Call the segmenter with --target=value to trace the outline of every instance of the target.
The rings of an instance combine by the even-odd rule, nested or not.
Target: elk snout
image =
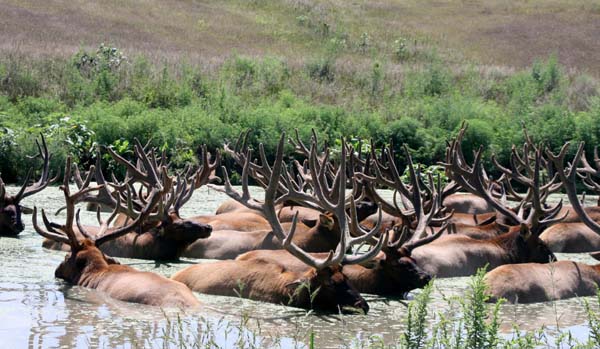
[[[420,282],[425,285],[426,284],[428,284],[432,279],[432,278],[429,274],[423,273],[422,273],[419,278]]]
[[[342,314],[357,314],[361,313],[363,314],[367,314],[369,310],[370,309],[368,303],[362,298],[357,301],[351,306],[344,306],[340,307],[340,310]]]
[[[370,309],[368,303],[363,299],[361,299],[355,303],[354,306],[356,308],[360,309],[365,313],[363,314],[367,314],[369,310]]]

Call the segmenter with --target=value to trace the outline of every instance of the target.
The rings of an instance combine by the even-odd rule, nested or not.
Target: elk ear
[[[286,284],[285,283],[285,287],[288,291],[293,292],[297,289],[303,285],[307,284],[308,281],[305,279],[298,279],[294,281]]]
[[[332,230],[334,227],[334,222],[333,218],[328,215],[324,214],[320,214],[319,217],[320,225],[330,230]]]
[[[286,289],[290,291],[294,291],[300,287],[310,284],[310,280],[311,280],[317,276],[317,272],[316,270],[311,268],[311,270],[310,270],[305,273],[299,278],[293,281],[286,284],[285,285]]]
[[[508,225],[497,222],[498,223],[496,223],[498,227],[501,232],[508,232],[510,230],[510,226],[508,226]]]
[[[28,214],[28,215],[33,213],[33,209],[29,208],[30,207],[21,206],[21,212],[24,214]]]
[[[598,251],[590,253],[590,256],[597,260],[600,260],[600,251]]]
[[[306,219],[302,219],[302,223],[311,228],[317,225],[317,220],[315,219],[310,219],[304,218]]]
[[[520,234],[523,238],[526,241],[530,239],[532,235],[528,225],[524,224],[521,224],[520,227]]]
[[[120,265],[120,263],[118,261],[111,257],[103,254],[104,257],[106,261],[109,265],[113,264]]]
[[[363,267],[368,269],[372,269],[376,267],[381,261],[381,260],[373,258],[363,262],[359,263],[359,265]]]
[[[478,226],[487,225],[492,223],[496,221],[496,215],[494,215],[486,219],[481,222],[477,222],[477,215],[474,215],[477,227]],[[496,223],[499,224],[501,223]]]

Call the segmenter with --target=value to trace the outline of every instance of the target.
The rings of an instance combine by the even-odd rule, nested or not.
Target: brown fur
[[[443,206],[447,208],[448,212],[454,210],[455,214],[458,213],[470,214],[471,215],[475,214],[492,213],[496,211],[482,198],[473,194],[467,193],[458,193],[447,196],[443,201]]]
[[[173,216],[169,224],[165,222],[156,227],[152,227],[147,225],[141,228],[142,233],[132,232],[112,240],[106,242],[100,246],[100,250],[109,256],[131,258],[157,260],[177,260],[188,246],[197,240],[206,238],[211,235],[211,227],[204,224],[193,223]],[[52,240],[46,239],[43,242],[43,247],[57,250],[70,251],[70,246]],[[98,226],[85,226],[86,231],[94,235],[98,232]],[[83,240],[83,236],[76,227],[72,227],[79,240]],[[124,220],[116,223],[123,224]]]
[[[485,281],[492,301],[504,298],[513,303],[523,303],[542,302],[581,296],[588,296],[595,295],[597,291],[597,286],[600,281],[600,265],[591,265],[569,261],[560,261],[547,264],[530,263],[507,265],[502,266],[486,274]]]
[[[182,284],[153,273],[139,271],[128,266],[117,264],[112,259],[108,259],[90,240],[84,240],[75,253],[69,253],[55,271],[55,276],[73,284],[101,291],[116,299],[124,301],[159,306],[187,307],[198,306],[199,302],[189,289]]]
[[[582,222],[579,216],[571,206],[565,205],[558,214],[557,216],[560,217],[566,214],[568,215],[560,223],[573,223]],[[591,219],[597,222],[600,222],[600,206],[588,206],[583,208],[588,215]]]
[[[563,223],[561,222],[549,227],[540,235],[540,239],[544,241],[553,252],[574,253],[590,252],[600,250],[600,235],[596,233],[585,225],[586,224],[578,222],[572,223]]]
[[[348,280],[359,292],[389,296],[402,296],[406,293],[416,288],[422,288],[431,280],[431,276],[423,271],[410,256],[406,256],[400,252],[392,253],[385,253],[381,252],[374,260],[370,261],[368,266],[353,264],[343,266],[342,272]],[[285,250],[256,250],[241,255],[235,260],[261,260],[271,262],[278,262],[285,265],[287,269],[302,272],[310,268]],[[316,257],[322,259],[327,258],[327,253],[311,253]]]
[[[278,249],[282,248],[280,241],[274,235],[271,230],[260,230],[249,232],[230,230],[220,230],[212,233],[210,238],[196,241],[187,248],[182,256],[193,258],[228,259],[235,258],[239,255],[246,252],[258,249]],[[332,214],[328,213],[326,214],[320,214],[318,222],[306,222],[314,226],[301,223],[297,223],[296,232],[292,241],[303,250],[310,252],[327,252],[335,248],[339,242],[339,228]],[[290,229],[291,223],[283,223],[282,226],[286,229]]]
[[[404,220],[400,217],[394,216],[383,211],[382,216],[381,231],[387,231],[393,229],[394,226],[402,225]],[[375,213],[370,215],[364,219],[360,221],[360,225],[369,230],[373,229],[377,225],[378,215],[379,214]]]
[[[258,213],[250,211],[234,211],[215,215],[207,215],[191,217],[189,220],[197,223],[207,224],[212,226],[213,230],[225,230],[248,231],[263,230],[270,229],[270,225],[262,215]]]
[[[482,225],[477,225],[461,224],[461,223],[449,225],[447,230],[446,235],[454,234],[467,236],[474,239],[483,240],[492,239],[504,233],[508,232],[508,227],[500,225],[494,222],[488,224]],[[433,227],[433,230],[436,232],[442,228],[440,227]]]
[[[228,199],[226,200],[220,204],[215,213],[215,215],[236,211],[236,212],[243,211],[253,211],[258,213],[258,211],[255,211],[248,208],[244,205],[233,199]]]
[[[201,293],[228,296],[240,296],[250,299],[302,308],[319,310],[331,312],[346,311],[346,307],[358,308],[367,313],[369,308],[366,302],[355,289],[349,285],[339,266],[332,266],[319,271],[309,267],[306,271],[297,271],[287,268],[284,264],[274,261],[255,260],[247,261],[228,260],[211,263],[198,264],[184,269],[173,275],[172,279],[183,283],[193,290]],[[309,290],[313,292],[319,290],[311,303]]]
[[[518,227],[511,227],[510,231],[489,240],[478,240],[466,236],[454,235],[443,236],[430,243],[415,249],[412,254],[418,265],[428,272],[431,276],[442,277],[466,276],[475,274],[478,269],[488,265],[488,271],[504,264],[533,262],[544,263],[556,259],[554,255],[540,239],[527,231],[520,231]]]

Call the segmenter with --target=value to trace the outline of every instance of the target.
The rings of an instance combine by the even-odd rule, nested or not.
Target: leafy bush
[[[486,160],[493,151],[502,163],[509,159],[511,145],[523,142],[521,123],[525,124],[536,142],[543,141],[555,150],[566,141],[585,141],[589,152],[600,139],[600,99],[597,94],[598,83],[590,77],[568,77],[555,58],[537,62],[530,68],[508,75],[483,74],[477,69],[451,70],[434,51],[419,64],[407,65],[398,73],[394,62],[381,57],[366,59],[363,67],[348,66],[335,62],[347,45],[342,43],[350,37],[341,32],[328,39],[327,48],[320,58],[302,65],[293,65],[280,58],[233,56],[218,69],[207,71],[198,66],[182,64],[156,64],[144,57],[128,58],[117,49],[102,44],[98,50],[82,50],[69,59],[32,59],[15,54],[0,56],[0,127],[12,133],[0,156],[5,181],[18,180],[27,169],[16,169],[34,137],[53,128],[51,144],[57,151],[56,170],[63,165],[58,160],[70,153],[84,163],[92,162],[94,144],[121,146],[132,143],[135,137],[167,150],[177,166],[193,160],[193,154],[200,145],[207,144],[212,152],[226,141],[234,139],[242,129],[253,128],[252,147],[264,142],[268,157],[272,157],[280,133],[297,128],[303,139],[309,140],[311,128],[317,130],[322,140],[331,144],[341,137],[373,140],[376,147],[393,142],[400,166],[406,161],[400,146],[407,143],[415,162],[428,166],[443,160],[446,140],[457,132],[463,120],[469,121],[470,127],[465,139],[465,154],[470,158],[472,150],[484,145]],[[286,147],[287,154],[292,156],[292,147]]]

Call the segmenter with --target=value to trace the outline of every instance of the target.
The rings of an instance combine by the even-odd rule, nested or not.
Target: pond
[[[194,342],[202,342],[201,347],[267,347],[271,346],[284,348],[307,347],[308,334],[313,332],[315,347],[320,348],[352,347],[362,339],[374,335],[380,336],[387,342],[398,338],[403,330],[403,322],[407,309],[404,301],[365,295],[371,309],[368,315],[352,316],[311,314],[299,309],[235,298],[196,294],[203,305],[200,309],[193,310],[163,309],[113,300],[96,291],[69,285],[54,277],[54,270],[64,258],[64,252],[46,250],[41,247],[42,239],[32,228],[30,216],[25,216],[26,230],[17,238],[0,238],[0,348],[75,348],[98,347],[105,348],[178,347],[183,343],[192,347]],[[501,309],[501,332],[510,333],[515,325],[521,330],[535,329],[546,326],[570,329],[578,337],[587,338],[585,309],[580,298],[556,302],[525,305],[503,305]],[[181,211],[182,217],[212,213],[227,196],[202,187]],[[432,306],[435,310],[449,308],[445,298],[464,295],[469,278],[437,279],[434,288]],[[176,263],[156,263],[152,261],[119,258],[120,262],[137,268],[169,276],[188,265],[211,261],[186,259]],[[56,211],[63,203],[62,192],[56,187],[51,187],[23,203],[27,206],[37,205],[51,212]],[[593,259],[585,254],[558,254],[558,259],[569,259],[593,263]],[[82,216],[84,223],[95,223],[95,214],[87,212]],[[64,222],[64,216],[58,215],[53,221]],[[8,191],[15,191],[19,188],[9,187]]]

